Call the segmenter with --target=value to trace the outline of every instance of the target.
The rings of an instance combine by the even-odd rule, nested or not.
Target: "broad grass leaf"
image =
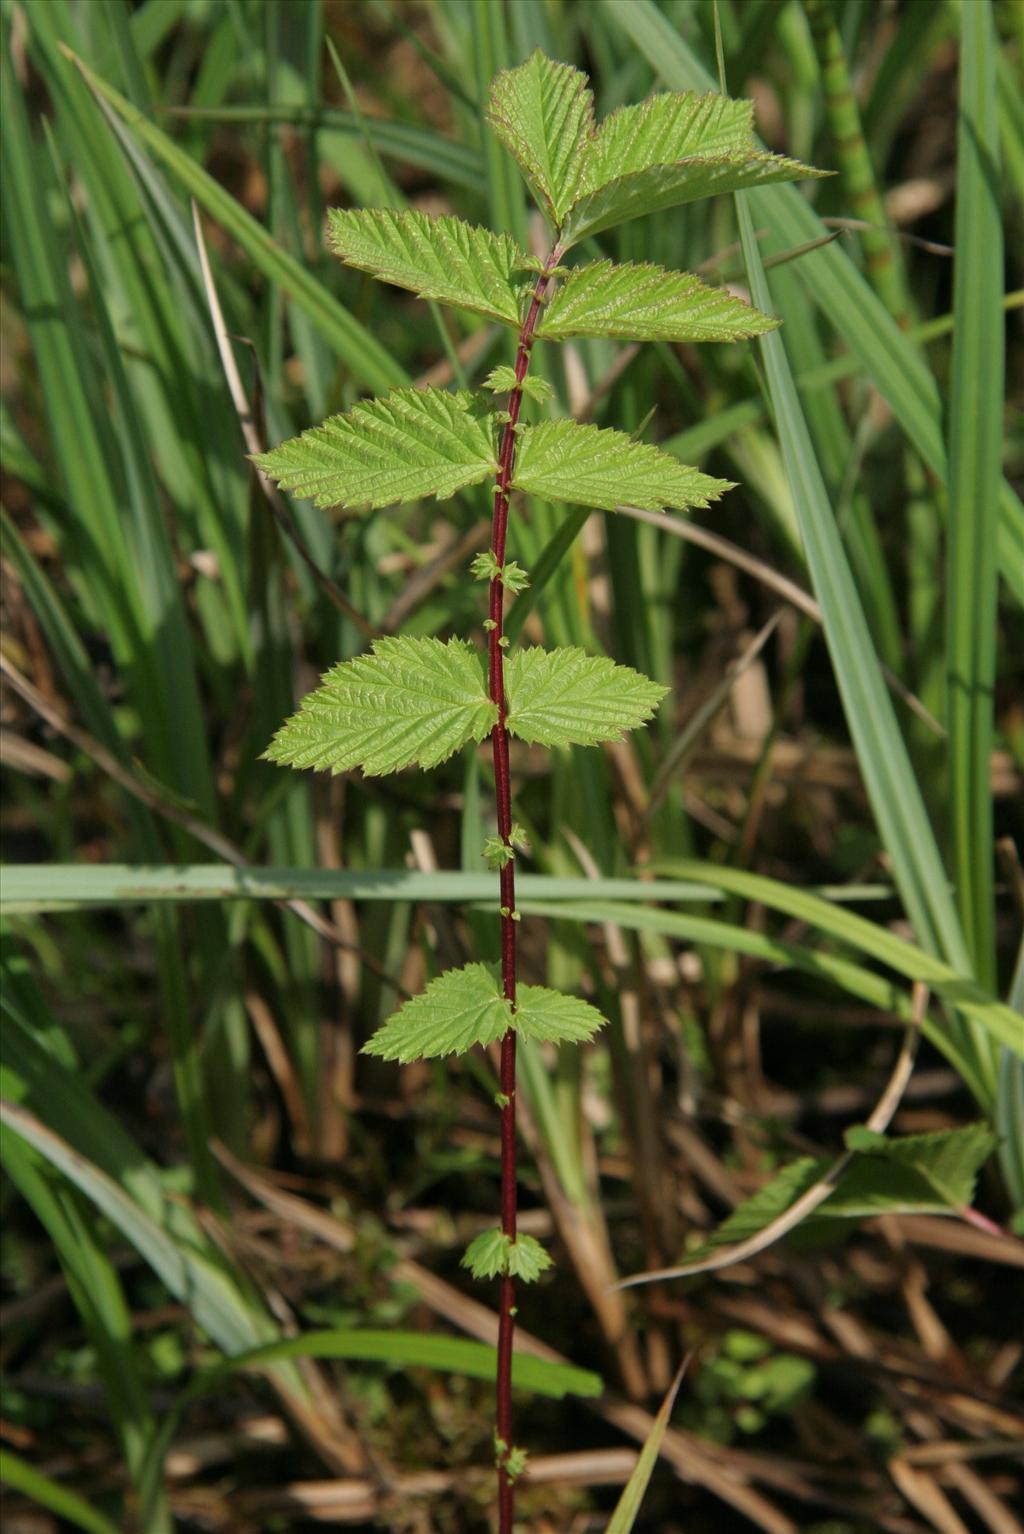
[[[973,1199],[977,1172],[995,1147],[995,1137],[984,1125],[976,1124],[957,1130],[886,1140],[881,1137],[861,1138],[854,1129],[847,1138],[855,1154],[838,1177],[834,1191],[814,1212],[814,1220],[914,1213],[948,1214],[969,1205]],[[784,1167],[752,1197],[742,1202],[699,1248],[686,1254],[686,1262],[697,1262],[722,1247],[737,1245],[757,1235],[834,1167],[833,1158],[801,1157]]]

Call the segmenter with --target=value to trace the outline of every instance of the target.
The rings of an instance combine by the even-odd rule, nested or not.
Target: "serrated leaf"
[[[541,1244],[532,1236],[520,1233],[515,1240],[509,1243],[506,1256],[507,1270],[510,1275],[528,1283],[536,1281],[540,1274],[554,1265],[550,1255]]]
[[[537,262],[522,251],[508,235],[500,235],[452,216],[431,218],[420,212],[383,209],[331,210],[328,215],[328,244],[346,264],[367,272],[378,279],[440,301],[517,327],[521,320],[524,283],[515,273],[537,268]]]
[[[566,244],[638,216],[667,209],[718,193],[823,174],[798,162],[760,150],[754,141],[751,103],[713,94],[686,93],[660,93],[644,103],[615,111],[600,125],[587,155],[578,196],[566,216],[562,233]]]
[[[496,1227],[481,1234],[470,1243],[461,1261],[461,1265],[469,1269],[476,1278],[491,1278],[508,1274],[527,1282],[535,1282],[541,1273],[552,1266],[552,1259],[540,1243],[529,1235],[519,1234],[514,1240]]]
[[[995,1138],[985,1125],[976,1124],[957,1130],[892,1139],[855,1154],[838,1178],[834,1191],[814,1212],[814,1221],[827,1218],[862,1218],[893,1213],[946,1213],[969,1206],[973,1198],[977,1172],[995,1146]],[[719,1248],[739,1244],[757,1235],[830,1171],[834,1164],[830,1158],[804,1157],[784,1167],[754,1195],[740,1204],[699,1249],[686,1254],[686,1262],[699,1261]],[[869,1143],[855,1133],[852,1138],[857,1146]]]
[[[549,651],[534,647],[513,652],[507,657],[505,673],[509,732],[528,742],[548,746],[576,744],[591,745],[608,740],[621,739],[624,732],[637,727],[651,717],[668,689],[605,657],[594,657],[577,647],[565,647]]]
[[[507,393],[513,391],[518,385],[515,369],[509,365],[504,364],[494,367],[484,380],[482,386],[496,393]]]
[[[635,442],[624,433],[560,419],[525,428],[518,435],[512,486],[543,498],[611,510],[624,504],[652,510],[706,506],[733,485],[711,478],[647,444]]]
[[[483,382],[483,386],[497,393],[508,393],[519,387],[525,395],[539,403],[545,403],[553,397],[555,391],[549,382],[538,375],[527,374],[521,381],[517,379],[514,367],[506,365],[496,366]]]
[[[408,388],[393,391],[382,398],[361,401],[345,414],[336,416],[252,460],[287,491],[312,499],[317,506],[371,509],[428,496],[443,499],[498,472],[493,421],[469,392]]]
[[[512,1027],[525,1038],[556,1043],[588,1041],[605,1021],[596,1009],[581,1000],[542,987],[525,985],[518,988],[515,1013],[503,993],[497,967],[479,963],[446,972],[431,982],[421,994],[405,1003],[363,1046],[363,1052],[404,1063],[447,1054],[462,1054],[475,1045],[496,1042]]]
[[[570,66],[552,60],[537,50],[521,67],[499,73],[493,81],[485,116],[496,134],[514,156],[537,199],[557,228],[577,195],[587,154],[593,139],[593,98],[585,75]]]
[[[499,1228],[493,1228],[481,1233],[471,1241],[459,1264],[468,1269],[476,1279],[486,1279],[504,1275],[507,1271],[507,1252],[512,1240]]]
[[[574,269],[554,294],[536,331],[538,337],[558,341],[574,336],[601,336],[638,341],[719,342],[748,339],[777,327],[780,321],[761,313],[724,289],[710,287],[689,273],[668,271],[656,265],[617,265],[607,260]]]
[[[336,665],[280,729],[264,755],[268,760],[298,768],[329,769],[335,774],[360,766],[368,776],[394,772],[415,763],[426,769],[438,765],[468,741],[481,741],[494,724],[498,712],[488,696],[481,656],[468,642],[454,639],[444,643],[434,638],[389,637],[374,642],[372,653]]]
[[[517,1002],[514,1020],[515,1031],[525,1039],[558,1044],[569,1042],[587,1042],[607,1021],[592,1005],[580,999],[540,986],[522,985],[517,988]]]
[[[826,1215],[861,1216],[890,1212],[933,1209],[938,1212],[967,1207],[973,1201],[977,1172],[996,1146],[996,1138],[985,1124],[973,1124],[958,1129],[887,1139],[858,1153],[833,1194],[817,1213]]]
[[[424,992],[404,1004],[372,1037],[361,1052],[404,1063],[449,1054],[462,1054],[477,1044],[486,1045],[503,1037],[512,1023],[511,1006],[502,994],[494,967],[477,962],[460,969],[448,971],[429,983]]]

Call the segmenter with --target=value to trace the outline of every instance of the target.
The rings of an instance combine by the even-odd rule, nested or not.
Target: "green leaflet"
[[[500,1039],[511,1028],[529,1039],[554,1042],[581,1042],[590,1038],[605,1022],[597,1010],[582,1000],[537,986],[519,986],[515,1012],[503,994],[496,966],[477,963],[446,972],[431,982],[422,993],[405,1004],[364,1044],[362,1052],[403,1063],[449,1054],[463,1054],[476,1044],[487,1045]]]
[[[748,339],[778,327],[779,321],[760,312],[722,288],[709,287],[691,273],[668,271],[654,264],[633,265],[601,261],[573,269],[554,294],[536,331],[540,338],[559,341],[574,336],[600,336],[641,341],[720,342]]]
[[[449,1054],[462,1054],[477,1044],[485,1045],[500,1039],[511,1027],[511,1009],[500,989],[494,968],[476,962],[461,969],[448,971],[431,981],[423,992],[406,1003],[381,1027],[363,1047],[362,1052],[402,1063]]]
[[[579,196],[568,213],[561,233],[565,246],[634,217],[682,205],[701,198],[754,186],[824,174],[800,163],[759,149],[754,141],[751,104],[711,93],[702,96],[691,92],[660,94],[639,105],[622,108],[602,122],[588,154]]]
[[[554,388],[545,378],[527,373],[521,381],[517,380],[514,368],[507,365],[499,365],[493,369],[483,381],[482,386],[496,393],[508,393],[519,387],[523,394],[539,403],[545,403],[554,396]]]
[[[759,149],[754,139],[752,104],[712,93],[664,93],[613,113],[595,130],[592,97],[585,75],[536,51],[521,67],[500,73],[494,82],[486,115],[496,134],[513,154],[536,197],[558,231],[563,250],[583,237],[630,219],[718,193],[823,174],[800,163]]]
[[[624,433],[559,419],[523,429],[518,438],[513,487],[544,498],[612,510],[625,503],[649,510],[705,507],[733,484],[711,478],[647,444],[636,442]]]
[[[453,639],[445,643],[433,638],[391,637],[374,641],[373,653],[337,665],[324,677],[322,685],[304,699],[298,712],[283,725],[264,754],[267,759],[297,768],[330,769],[334,775],[360,765],[365,775],[383,775],[417,763],[424,768],[436,766],[469,741],[483,740],[498,716],[487,694],[481,657],[469,642]]]
[[[541,1273],[552,1266],[552,1259],[540,1243],[528,1235],[519,1234],[515,1240],[496,1228],[482,1233],[471,1242],[461,1261],[461,1265],[469,1269],[474,1277],[484,1279],[508,1274],[527,1282],[535,1282]]]
[[[429,496],[445,499],[497,472],[493,419],[469,392],[411,388],[395,390],[381,398],[362,401],[349,410],[253,459],[257,466],[285,489],[313,500],[317,506],[371,509]]]
[[[668,690],[627,667],[615,664],[609,658],[588,656],[580,647],[566,647],[548,651],[535,647],[510,653],[505,668],[509,732],[528,742],[551,746],[575,744],[592,745],[606,740],[621,739],[625,731],[636,728],[651,717]]]
[[[582,1043],[588,1041],[604,1025],[605,1020],[596,1008],[580,999],[540,986],[523,985],[518,987],[514,1027],[520,1036],[534,1041],[560,1044],[566,1042]]]
[[[419,212],[384,209],[330,210],[328,217],[328,244],[346,264],[372,274],[375,278],[516,327],[520,324],[525,284],[513,274],[538,267],[538,263],[521,251],[508,235],[498,235],[453,216],[431,218]]]
[[[557,228],[577,195],[593,131],[593,100],[585,74],[547,57],[538,49],[521,67],[499,73],[493,81],[485,116],[496,135],[514,156],[537,199]]]

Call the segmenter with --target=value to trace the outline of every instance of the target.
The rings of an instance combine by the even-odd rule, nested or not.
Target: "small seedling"
[[[550,748],[611,742],[650,719],[667,690],[633,670],[576,648],[511,650],[504,629],[505,599],[528,585],[528,574],[505,555],[514,492],[611,512],[625,504],[650,510],[703,508],[731,487],[622,432],[564,418],[523,421],[524,398],[539,408],[551,398],[551,386],[528,373],[535,343],[590,336],[626,341],[725,342],[760,336],[777,323],[727,291],[652,264],[563,263],[575,245],[627,220],[716,194],[817,173],[756,147],[750,104],[714,94],[660,94],[597,123],[586,76],[537,52],[526,63],[495,78],[485,117],[516,161],[552,233],[546,257],[529,256],[510,237],[452,218],[386,210],[332,211],[329,240],[341,260],[384,281],[508,326],[516,338],[514,365],[495,367],[483,387],[507,398],[499,411],[484,393],[404,388],[367,401],[255,459],[261,469],[287,489],[324,507],[371,509],[493,484],[491,548],[472,561],[470,575],[488,582],[485,659],[469,640],[403,637],[377,640],[371,653],[335,666],[279,732],[265,754],[280,764],[373,775],[437,766],[462,747],[491,739],[498,833],[485,842],[484,857],[499,875],[500,968],[476,962],[440,975],[404,1006],[364,1046],[365,1052],[403,1063],[494,1044],[500,1047],[501,1223],[472,1243],[463,1260],[476,1277],[500,1280],[496,1435],[499,1534],[512,1534],[514,1483],[526,1462],[512,1435],[511,1366],[516,1282],[533,1282],[552,1261],[537,1241],[517,1234],[516,1133],[516,1044],[519,1037],[559,1044],[589,1041],[605,1020],[587,1001],[517,980],[516,855],[526,840],[513,820],[509,737]]]

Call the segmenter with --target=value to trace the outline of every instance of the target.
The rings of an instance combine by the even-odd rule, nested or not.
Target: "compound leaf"
[[[516,1009],[505,999],[496,966],[477,963],[446,972],[431,982],[421,994],[405,1003],[363,1046],[363,1052],[404,1063],[447,1054],[462,1054],[477,1044],[486,1045],[501,1039],[511,1027],[527,1039],[559,1043],[588,1041],[606,1020],[589,1003],[542,987],[526,985],[518,987]]]
[[[525,1039],[558,1044],[569,1042],[587,1042],[607,1021],[596,1008],[581,999],[543,987],[531,985],[522,985],[517,988],[517,999],[514,1024],[517,1033]]]
[[[713,195],[753,186],[824,174],[795,161],[760,150],[754,141],[752,103],[714,94],[662,93],[641,104],[620,109],[604,119],[587,154],[577,196],[566,216],[562,232],[565,245],[633,218]]]
[[[552,1259],[540,1243],[531,1236],[519,1234],[514,1240],[499,1229],[495,1228],[482,1233],[471,1242],[461,1261],[461,1265],[469,1269],[475,1278],[491,1278],[508,1274],[527,1282],[535,1282],[541,1273],[552,1266]]]
[[[723,288],[711,288],[689,273],[668,271],[656,265],[614,264],[610,261],[600,261],[574,269],[555,292],[536,331],[539,337],[558,341],[574,336],[601,336],[638,341],[721,342],[748,339],[778,327],[778,319],[764,315]]]
[[[620,738],[625,731],[635,728],[651,717],[667,690],[626,666],[619,665],[604,657],[592,657],[579,647],[558,648],[552,651],[536,647],[511,652],[505,663],[509,732],[528,742],[549,746],[576,744],[589,745]]]
[[[404,1004],[365,1044],[362,1052],[403,1063],[449,1054],[462,1054],[477,1044],[485,1045],[500,1039],[512,1025],[512,1009],[502,993],[495,967],[476,962],[457,970],[447,971],[429,983],[423,992]]]
[[[537,50],[521,67],[499,73],[492,84],[486,116],[496,135],[514,156],[539,203],[557,228],[580,189],[585,161],[593,139],[593,99],[585,75],[570,66],[552,60]]]
[[[298,768],[330,769],[334,775],[360,765],[367,776],[390,773],[415,763],[426,769],[439,764],[468,741],[480,741],[491,729],[498,713],[487,693],[481,656],[468,642],[454,639],[444,643],[434,638],[390,637],[375,641],[372,653],[336,665],[279,730],[264,755],[268,760]]]
[[[528,397],[540,403],[545,403],[553,397],[554,389],[548,381],[538,375],[526,374],[522,380],[517,379],[514,368],[507,365],[499,365],[493,369],[483,382],[483,386],[497,393],[508,393],[518,388]]]
[[[253,459],[257,466],[286,489],[313,500],[318,506],[370,509],[428,496],[443,499],[497,472],[493,422],[469,392],[409,388],[396,390],[381,398],[362,401],[349,410]]]
[[[624,504],[651,510],[705,506],[733,485],[709,477],[653,447],[630,439],[625,433],[559,419],[523,429],[518,435],[513,487],[542,497],[611,511]]]
[[[420,212],[382,209],[330,210],[327,243],[346,264],[367,272],[382,281],[513,326],[520,325],[523,284],[515,279],[514,273],[537,267],[537,262],[523,252],[508,235],[499,235],[453,216],[431,218]]]

